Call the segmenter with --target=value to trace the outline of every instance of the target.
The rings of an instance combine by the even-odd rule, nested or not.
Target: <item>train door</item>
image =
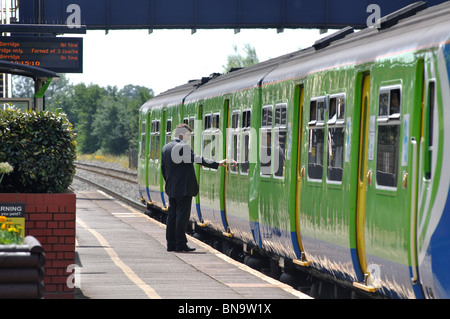
[[[198,130],[197,126],[201,126],[201,122],[198,121],[196,115],[194,115],[196,111],[192,105],[188,105],[184,108],[183,123],[188,125],[192,130],[190,140],[185,142],[193,149],[194,153],[199,154],[199,153],[196,149],[196,144],[198,139],[196,137],[201,135]],[[200,223],[202,219],[201,214],[198,208],[197,203],[197,196],[193,199],[191,208],[192,216],[195,221]],[[197,170],[199,165],[194,165],[194,170],[197,175]]]
[[[146,204],[151,202],[151,199],[147,193],[148,183],[148,161],[150,137],[149,131],[150,125],[149,126],[150,120],[150,110],[143,110],[140,115],[140,139],[139,143],[138,168],[138,182],[139,192],[142,199]]]
[[[201,206],[200,205],[203,222],[220,231],[227,231],[226,220],[221,204],[223,204],[220,197],[223,197],[223,180],[224,176],[222,166],[217,169],[201,166],[199,171],[200,175],[199,192]],[[206,159],[217,161],[221,161],[223,157],[224,135],[223,131],[225,122],[223,114],[225,102],[221,99],[210,99],[203,102],[203,126],[201,151],[200,155]]]
[[[202,135],[203,121],[203,104],[199,104],[197,111],[197,117],[196,124],[194,129],[195,137],[196,135],[195,141],[193,147],[194,152],[199,155],[201,154]],[[195,198],[195,202],[196,210],[199,221],[199,226],[206,226],[201,210],[200,201],[200,193]],[[201,185],[201,172],[200,165],[194,165],[194,169],[197,177],[198,184]]]
[[[148,197],[151,199],[151,204],[155,205],[160,206],[162,205],[160,183],[161,183],[160,164],[160,159],[161,143],[160,139],[161,133],[161,125],[163,113],[161,108],[155,108],[151,110],[150,118],[151,120],[147,123],[150,127],[149,148],[147,178],[148,181],[147,192]]]
[[[360,140],[358,160],[357,200],[356,211],[356,243],[359,262],[356,266],[360,267],[360,273],[365,274],[367,269],[365,246],[365,213],[367,180],[371,178],[370,174],[366,174],[367,168],[367,148],[369,128],[369,112],[370,90],[370,75],[364,75],[362,82],[361,114],[360,123]],[[354,283],[354,285],[368,291],[367,280],[364,284]],[[369,289],[374,291],[377,289]]]
[[[227,179],[228,169],[221,169],[220,175],[221,173],[220,182],[221,187],[220,196],[220,207],[223,226],[225,231],[224,233],[228,236],[232,236],[231,230],[230,230],[227,217],[226,192]],[[228,140],[229,118],[230,104],[230,100],[225,98],[222,114],[223,114],[222,119],[223,119],[222,128],[222,140],[223,144],[218,146],[222,148],[221,151],[222,156],[216,160],[222,160],[222,158],[226,157],[228,146],[229,141]]]
[[[354,283],[358,287],[370,291],[383,290],[383,294],[393,297],[409,298],[422,295],[417,285],[418,281],[416,243],[417,170],[418,154],[418,144],[422,115],[421,109],[423,92],[423,60],[418,60],[415,65],[397,65],[391,74],[387,74],[383,65],[373,67],[371,73],[363,78],[361,106],[360,139],[359,160],[357,184],[356,227],[356,243],[359,262],[363,283]],[[412,86],[405,85],[406,80],[414,80]]]
[[[299,99],[297,104],[299,108],[298,113],[298,138],[297,171],[296,196],[295,210],[296,210],[295,216],[296,220],[296,232],[298,245],[301,253],[301,259],[293,261],[296,263],[303,266],[307,266],[310,264],[307,260],[306,254],[303,247],[301,238],[300,219],[300,209],[301,189],[301,185],[302,181],[305,177],[305,166],[301,166],[302,162],[303,124],[303,117],[304,95],[304,86],[299,86],[297,87]]]
[[[448,187],[444,186],[440,183],[439,173],[445,164],[440,159],[439,150],[443,148],[439,144],[439,130],[445,122],[439,120],[438,95],[436,83],[438,75],[435,66],[436,62],[434,56],[430,54],[427,58],[424,67],[423,103],[422,118],[423,116],[420,142],[418,183],[417,196],[417,218],[416,222],[417,240],[417,261],[418,271],[425,296],[428,298],[440,298],[442,292],[433,288],[440,285],[441,278],[448,278],[446,267],[433,267],[433,261],[430,257],[444,261],[442,264],[446,263],[448,254],[442,241],[438,236],[438,254],[431,250],[436,248],[431,244],[433,235],[430,235],[429,229],[435,229],[429,226],[433,219],[437,221],[436,212],[443,212],[439,205],[445,204],[444,200],[433,200],[432,196],[440,191],[447,196]],[[443,233],[447,234],[448,230],[445,226]],[[435,201],[440,204],[434,205]]]

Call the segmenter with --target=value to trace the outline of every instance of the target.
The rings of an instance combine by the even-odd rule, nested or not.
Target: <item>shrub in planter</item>
[[[16,192],[23,193],[59,193],[65,191],[72,182],[75,171],[76,145],[74,132],[65,114],[58,112],[23,112],[15,110],[0,110],[0,162],[8,162],[15,170],[4,177],[0,187],[0,193]]]

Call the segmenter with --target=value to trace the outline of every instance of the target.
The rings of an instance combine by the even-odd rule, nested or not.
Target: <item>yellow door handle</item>
[[[372,170],[371,168],[367,173],[366,178],[367,176],[367,181],[368,185],[372,185],[372,173],[373,175]]]
[[[407,187],[408,173],[406,172],[403,173],[402,186],[405,190]]]

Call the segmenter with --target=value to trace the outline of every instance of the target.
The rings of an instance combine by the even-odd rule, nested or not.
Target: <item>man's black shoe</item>
[[[174,251],[177,249],[174,247],[168,247],[167,250],[169,252]]]
[[[180,252],[191,252],[196,250],[196,248],[192,248],[186,245],[182,247],[177,247],[175,251]]]

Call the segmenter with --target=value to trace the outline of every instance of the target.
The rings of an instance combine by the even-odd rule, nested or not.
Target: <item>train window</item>
[[[190,140],[186,142],[192,149],[194,146],[194,127],[195,117],[191,117],[189,118],[187,117],[183,119],[183,123],[188,125],[192,130],[191,134],[190,135]]]
[[[210,152],[211,156],[210,158],[213,160],[217,160],[217,156],[218,144],[217,146],[218,139],[216,135],[212,134],[211,137],[211,142],[210,144],[211,148]]]
[[[262,110],[261,129],[261,136],[260,159],[260,172],[261,176],[265,176],[266,177],[271,175],[271,168],[272,164],[271,160],[272,138],[272,124],[273,106],[271,105],[269,106],[264,106]]]
[[[212,115],[210,114],[206,115],[205,114],[204,123],[204,130],[208,130],[211,129],[212,125]]]
[[[191,129],[192,129],[192,133],[190,134],[193,134],[195,129],[195,116],[194,118],[193,116],[189,118],[188,124]]]
[[[286,128],[287,116],[287,103],[277,104],[275,107],[275,133],[274,131],[275,139],[273,164],[274,168],[274,176],[280,178],[284,176],[285,161],[286,145],[286,140],[287,132]]]
[[[249,110],[244,110],[242,114],[243,115],[242,128],[250,128],[251,126],[251,111]]]
[[[311,100],[310,105],[310,119],[309,123],[310,125],[319,124],[324,122],[324,118],[325,100],[324,98],[319,98],[317,99]]]
[[[154,133],[155,131],[155,121],[152,121],[151,124],[151,133]]]
[[[283,103],[284,104],[277,104],[275,107],[275,126],[281,126],[286,125],[287,115],[287,104]]]
[[[240,115],[239,111],[234,111],[232,114],[232,122],[231,120],[232,126],[231,124],[232,130],[237,130],[239,127],[239,121]]]
[[[272,106],[264,106],[262,112],[262,119],[261,126],[264,127],[271,127],[272,125],[272,115],[273,111],[272,110]]]
[[[204,131],[202,135],[202,156],[209,159],[216,160],[221,156],[221,150],[219,145],[220,143],[220,133],[219,129],[220,121],[220,116],[218,112],[214,114],[209,114],[205,115],[204,120],[205,128],[204,126]],[[209,170],[209,168],[203,166],[203,169]]]
[[[248,174],[249,167],[250,145],[250,139],[251,117],[251,111],[249,110],[244,110],[242,113],[242,126],[241,124],[242,132],[242,139],[241,146],[242,144],[240,166],[242,175],[243,174]]]
[[[400,88],[396,87],[392,88],[390,87],[380,89],[379,100],[379,111],[378,115],[379,115],[378,121],[386,121],[386,117],[387,118],[395,119],[400,117]]]
[[[240,115],[240,111],[234,111],[232,114],[230,137],[231,143],[229,152],[230,152],[229,156],[230,158],[238,163],[239,161],[238,153],[239,149],[239,136],[240,128],[239,130]],[[230,165],[230,172],[235,173],[239,172],[238,171],[238,166],[234,165]]]
[[[212,144],[211,143],[212,137],[211,133],[212,121],[212,114],[208,114],[204,116],[204,129],[202,135],[202,139],[201,156],[207,158],[211,158],[211,148]],[[202,166],[203,170],[209,170],[209,168]]]
[[[150,136],[151,141],[150,142],[151,146],[150,155],[150,159],[155,160],[159,159],[160,153],[160,120],[155,120],[151,122],[151,134],[150,132],[151,138]]]
[[[344,123],[345,101],[345,95],[330,96],[330,106],[328,123],[328,140],[327,144],[328,148],[327,167],[327,179],[330,181],[335,181],[339,182],[342,181],[343,172],[344,140],[344,134],[345,130]]]
[[[321,129],[309,129],[309,140],[308,163],[308,177],[312,179],[322,179],[323,167],[323,161],[324,139],[324,132],[323,128]]]
[[[216,113],[212,115],[212,130],[213,128],[212,137],[211,160],[212,159],[216,161],[222,156],[221,146],[220,144],[221,139],[220,126],[220,113]]]
[[[146,150],[145,151],[146,143],[146,122],[144,119],[141,124],[141,132],[140,149],[140,153],[139,155],[141,159],[143,159],[145,158]]]
[[[311,179],[321,180],[323,173],[323,165],[324,143],[324,119],[325,97],[311,99],[310,106],[309,136],[308,163],[308,177]]]
[[[166,129],[165,140],[165,144],[169,143],[171,141],[172,125],[172,120],[170,119],[166,121]]]
[[[342,181],[343,169],[344,140],[344,127],[333,127],[328,129],[328,155],[327,172],[327,176],[328,180],[333,181]]]
[[[377,153],[376,176],[377,185],[391,187],[396,187],[397,183],[398,173],[399,147],[400,141],[400,120],[401,98],[401,92],[399,86],[395,87],[385,87],[380,89],[379,98],[379,108],[377,121],[378,125]]]
[[[338,95],[340,96],[336,96],[330,97],[330,102],[329,119],[327,123],[330,124],[342,124],[344,120],[345,106],[345,95]]]
[[[212,115],[212,127],[213,129],[218,130],[220,127],[220,115],[217,113]]]
[[[191,148],[194,148],[195,136],[195,116],[194,118],[193,116],[189,118],[188,126],[189,124],[189,126],[192,130],[190,137],[190,141],[189,146],[190,144]]]

